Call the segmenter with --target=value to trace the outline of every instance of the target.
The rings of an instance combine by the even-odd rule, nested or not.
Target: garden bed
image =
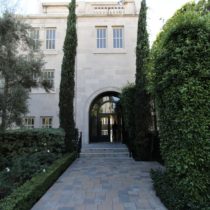
[[[45,172],[48,167],[56,160],[62,157],[65,153],[64,138],[64,134],[63,130],[59,129],[30,129],[26,130],[21,130],[7,131],[3,133],[0,133],[0,193],[0,200],[8,196],[20,186],[37,174],[41,172]]]
[[[36,175],[15,190],[8,196],[0,201],[0,209],[3,210],[29,210],[33,205],[47,190],[76,158],[76,153],[71,153],[73,154],[67,154],[58,160],[55,161],[52,165],[47,168],[42,172]]]

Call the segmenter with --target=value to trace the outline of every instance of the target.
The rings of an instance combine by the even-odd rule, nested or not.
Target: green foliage
[[[17,155],[28,154],[36,152],[45,151],[49,150],[50,152],[55,153],[63,153],[65,148],[64,143],[64,135],[65,135],[62,129],[24,129],[22,130],[13,130],[7,131],[3,133],[0,133],[0,158],[3,154],[4,156],[2,157],[13,157]]]
[[[173,178],[168,173],[161,171],[151,171],[151,176],[153,180],[155,190],[157,194],[160,198],[161,200],[169,210],[184,210],[188,209],[205,210],[209,210],[210,208],[209,204],[207,202],[200,205],[189,203],[189,199],[184,195],[182,191],[179,191],[176,187],[176,183]]]
[[[126,143],[129,145],[131,145],[133,141],[134,143],[135,137],[135,119],[134,121],[135,115],[135,109],[133,103],[134,105],[135,97],[135,85],[133,84],[129,84],[122,89],[122,92],[120,96],[120,100],[122,108],[123,115],[123,119],[125,128],[127,134],[126,139]]]
[[[70,164],[74,161],[76,157],[75,153],[71,153],[73,154],[66,154],[65,156],[58,160],[53,163],[50,167],[46,169],[46,172],[42,172],[38,174],[18,188],[9,196],[1,201],[0,202],[0,209],[3,210],[26,210],[30,209],[33,205],[47,190],[57,179]]]
[[[37,173],[45,169],[57,159],[63,155],[61,154],[65,151],[64,140],[64,132],[59,129],[35,129],[31,130],[20,130],[8,131],[0,134],[0,195],[0,199],[10,194],[16,188],[22,184],[26,181],[30,179]]]
[[[8,195],[15,189],[26,181],[32,178],[35,174],[44,170],[54,161],[61,156],[61,154],[49,153],[45,151],[46,152],[38,152],[31,154],[27,154],[16,156],[9,161],[9,163],[5,169],[4,167],[4,170],[0,172],[0,183],[1,187],[0,192],[0,199],[3,198]]]
[[[151,118],[150,101],[150,97],[146,90],[146,74],[148,67],[149,47],[148,38],[146,18],[147,9],[145,0],[141,1],[141,7],[139,15],[138,26],[137,42],[136,51],[136,68],[135,97],[134,104],[135,112],[134,116],[135,122],[135,140],[134,149],[138,148],[137,154],[144,159],[150,159],[151,154],[145,152],[145,148],[151,142],[148,138],[149,129],[151,125]],[[145,153],[143,154],[140,153]]]
[[[135,136],[135,108],[133,104],[134,104],[136,93],[136,86],[133,84],[129,84],[122,89],[122,92],[120,96],[120,100],[122,108],[124,125],[125,129],[125,135],[124,137],[127,145],[135,160],[152,160],[150,159],[161,161],[161,158],[159,148],[159,139],[157,133],[151,131],[147,133],[142,141],[136,141]]]
[[[67,151],[73,150],[72,140],[73,141],[75,137],[75,133],[74,110],[74,91],[75,83],[74,79],[75,75],[75,60],[77,43],[76,22],[76,18],[75,9],[76,5],[75,0],[72,0],[70,4],[69,5],[69,15],[67,21],[67,28],[65,40],[63,49],[64,53],[63,61],[62,66],[61,75],[60,92],[59,97],[60,97],[59,101],[60,113],[59,112],[60,118],[60,127],[64,129],[66,134],[65,140],[66,146]]]
[[[38,86],[38,84],[33,78],[34,74],[39,75],[41,74],[41,69],[43,66],[42,55],[36,51],[36,56],[33,49],[34,41],[30,37],[28,32],[31,28],[30,26],[24,23],[19,19],[12,14],[7,12],[5,12],[2,17],[0,17],[0,80],[0,117],[2,118],[2,122],[0,126],[0,129],[4,130],[9,127],[12,123],[21,124],[21,116],[27,112],[27,101],[29,94],[30,88]],[[42,84],[46,88],[50,87],[46,84]]]
[[[149,49],[149,45],[148,38],[146,17],[147,13],[146,0],[142,0],[141,4],[141,8],[139,13],[138,26],[137,40],[136,53],[136,84],[137,88],[140,88],[140,90],[144,90],[145,89],[146,81],[146,75],[148,64]]]
[[[152,75],[153,86],[151,89],[156,96],[161,142],[161,149],[166,166],[167,173],[176,185],[174,187],[174,193],[179,192],[187,203],[188,209],[199,209],[210,201],[210,132],[209,128],[210,122],[210,103],[210,58],[210,13],[206,12],[207,4],[204,0],[196,4],[187,4],[174,15],[166,24],[154,45],[152,50],[153,66],[150,76]],[[187,209],[182,207],[178,209]]]

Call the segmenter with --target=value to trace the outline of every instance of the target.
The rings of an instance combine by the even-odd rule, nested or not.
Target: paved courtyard
[[[135,162],[134,160],[127,158],[93,158],[79,158],[72,164],[31,210],[164,210],[166,209],[155,194],[149,174],[150,168],[160,168],[159,164],[155,162]]]

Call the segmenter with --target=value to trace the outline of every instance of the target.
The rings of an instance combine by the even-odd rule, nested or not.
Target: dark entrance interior
[[[122,142],[122,117],[120,105],[120,101],[119,94],[115,92],[108,92],[101,94],[95,98],[90,107],[89,115],[90,143],[97,142]]]

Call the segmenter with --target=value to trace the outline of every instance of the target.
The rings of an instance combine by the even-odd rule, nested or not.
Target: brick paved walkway
[[[127,158],[80,158],[75,161],[48,191],[31,210],[166,210],[166,209],[155,194],[149,174],[150,169],[161,167],[157,162],[135,162],[134,160]]]

